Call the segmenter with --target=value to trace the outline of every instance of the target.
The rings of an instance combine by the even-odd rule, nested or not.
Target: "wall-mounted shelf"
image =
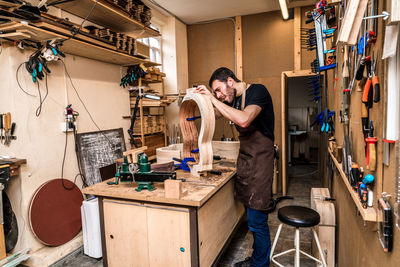
[[[159,32],[129,17],[128,13],[123,10],[113,6],[113,5],[103,0],[98,0],[97,3],[88,19],[88,20],[100,25],[116,31],[133,34],[137,37],[140,38],[156,36],[160,36]],[[55,6],[80,17],[85,18],[88,14],[97,0],[76,0],[57,4]],[[47,2],[51,3],[57,0],[53,0]]]
[[[57,32],[35,26],[34,24],[25,24],[12,22],[0,25],[0,31],[7,32],[20,32],[30,36],[25,38],[37,42],[43,42],[57,38],[61,40],[66,40],[60,48],[61,51],[65,53],[84,57],[104,62],[126,66],[138,64],[142,63],[147,66],[154,66],[158,64],[133,56],[118,51],[114,49],[108,48],[95,39],[90,40],[91,38],[84,36],[86,41],[78,40],[79,36],[69,39],[69,37],[60,33],[61,32],[66,30],[60,27]],[[52,26],[53,30],[57,26]],[[43,23],[39,23],[39,25],[43,25]]]
[[[373,207],[369,207],[366,209],[363,208],[359,198],[357,194],[352,188],[342,168],[342,164],[340,164],[334,156],[332,150],[328,149],[329,152],[331,157],[335,164],[343,181],[359,211],[364,221],[376,222],[377,220],[376,212],[374,208]]]

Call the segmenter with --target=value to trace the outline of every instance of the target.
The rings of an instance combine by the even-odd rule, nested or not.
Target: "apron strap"
[[[245,102],[246,92],[247,88],[247,84],[245,82],[241,82],[243,83],[244,90],[242,94],[241,109],[242,112],[244,110]]]

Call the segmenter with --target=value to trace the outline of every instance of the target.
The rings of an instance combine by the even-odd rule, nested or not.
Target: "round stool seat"
[[[296,227],[312,227],[319,224],[320,220],[320,216],[319,213],[314,210],[310,208],[300,206],[296,206],[292,205],[294,206],[287,206],[283,207],[278,210],[278,217],[279,219],[282,223]]]

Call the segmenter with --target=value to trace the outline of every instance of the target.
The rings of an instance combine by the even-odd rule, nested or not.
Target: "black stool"
[[[314,229],[312,229],[314,236],[321,258],[320,260],[300,250],[300,243],[299,228],[313,227],[319,224],[320,220],[320,216],[317,212],[312,209],[306,207],[298,206],[288,206],[278,209],[278,219],[282,222],[279,226],[274,240],[270,255],[270,260],[279,266],[284,267],[274,259],[288,253],[295,251],[295,262],[294,267],[300,267],[300,253],[312,259],[320,264],[319,266],[327,267],[326,263],[319,241],[318,236]],[[273,255],[283,224],[292,226],[296,228],[295,232],[294,243],[295,248],[290,249],[275,255]]]

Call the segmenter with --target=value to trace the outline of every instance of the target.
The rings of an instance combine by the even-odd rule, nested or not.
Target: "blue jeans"
[[[270,233],[268,225],[268,213],[264,211],[257,210],[249,208],[246,208],[247,212],[248,223],[248,227],[253,234],[254,239],[253,248],[253,253],[251,259],[251,267],[268,267],[270,263],[271,242],[270,237]]]

